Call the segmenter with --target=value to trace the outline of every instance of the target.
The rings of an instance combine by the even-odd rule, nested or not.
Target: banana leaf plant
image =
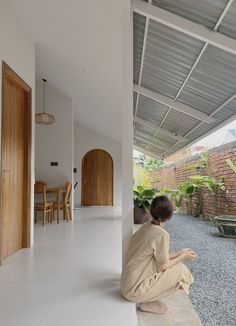
[[[137,208],[142,208],[147,212],[149,212],[152,200],[155,198],[158,191],[157,189],[146,189],[142,186],[137,186],[137,189],[133,191],[134,199],[134,207]]]
[[[226,161],[228,165],[235,174],[236,174],[236,166],[233,162],[232,160],[228,159]]]

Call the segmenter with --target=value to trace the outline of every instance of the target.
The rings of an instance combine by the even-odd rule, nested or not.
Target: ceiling
[[[44,0],[8,0],[16,14],[29,32],[36,43],[36,78],[46,77],[48,81],[72,99],[74,110],[75,120],[83,125],[115,140],[121,141],[121,131],[122,83],[122,26],[121,22],[122,14],[122,1],[108,0],[93,1],[63,0],[52,1]]]
[[[165,158],[236,118],[236,1],[230,0],[160,0],[146,1],[136,0],[134,6],[134,70],[133,74],[134,90],[134,142],[135,148],[161,158]]]

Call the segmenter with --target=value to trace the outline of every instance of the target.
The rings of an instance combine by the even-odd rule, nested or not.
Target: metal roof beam
[[[147,138],[147,136],[141,136],[143,135],[136,132],[134,136],[136,138],[142,141],[144,141],[148,143],[151,143],[153,146],[158,147],[159,150],[165,151],[171,146],[166,145],[165,147],[159,144],[158,141],[154,141]]]
[[[134,117],[134,122],[138,123],[149,128],[156,130],[160,133],[175,139],[176,140],[185,141],[189,140],[187,138],[180,135],[174,132],[169,131],[150,122],[146,120],[136,117]]]
[[[149,90],[143,87],[136,84],[134,84],[133,88],[135,92],[142,95],[152,99],[167,106],[172,108],[180,112],[193,117],[199,120],[209,124],[214,122],[215,120],[214,118],[210,117],[204,113],[193,108],[187,105],[183,104],[179,102],[175,102],[174,99],[170,98],[166,96]]]
[[[170,147],[168,146],[170,145],[165,142],[161,140],[156,138],[153,136],[150,141],[154,141],[157,144],[162,148],[164,149]],[[145,138],[146,134],[138,130],[135,131],[136,134],[141,136],[142,137],[144,136]]]
[[[133,148],[138,151],[142,152],[142,153],[150,156],[157,159],[162,159],[162,156],[159,156],[159,155],[145,149],[140,146],[136,145],[133,145]]]
[[[140,0],[135,0],[134,4],[133,11],[155,21],[165,25],[178,31],[186,34],[192,37],[200,40],[204,42],[236,55],[236,40],[212,30],[209,29],[201,25],[184,18],[153,5],[147,3]]]

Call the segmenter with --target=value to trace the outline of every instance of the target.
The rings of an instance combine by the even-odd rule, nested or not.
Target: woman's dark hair
[[[151,204],[150,211],[151,214],[153,218],[153,224],[158,224],[158,225],[162,222],[164,222],[168,220],[172,217],[173,211],[173,207],[171,202],[168,198],[167,196],[159,196],[155,198],[154,198]]]

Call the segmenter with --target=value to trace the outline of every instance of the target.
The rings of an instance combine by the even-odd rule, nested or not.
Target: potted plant
[[[223,215],[219,216],[215,216],[214,219],[218,228],[220,235],[224,237],[232,238],[236,238],[236,216],[234,215]],[[228,159],[226,161],[228,165],[235,174],[236,174],[236,167],[232,160]]]
[[[154,199],[158,190],[154,189],[146,189],[142,186],[138,186],[136,190],[133,191],[134,197],[134,223],[137,224],[142,224],[146,222],[150,219],[150,213],[149,213],[152,200]]]

